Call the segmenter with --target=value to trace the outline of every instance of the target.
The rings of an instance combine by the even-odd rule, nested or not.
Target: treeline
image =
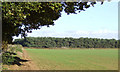
[[[13,42],[16,44],[20,44],[25,47],[31,47],[46,48],[118,48],[118,40],[112,39],[105,39],[91,38],[61,38],[47,37],[28,37],[25,39],[17,39]]]

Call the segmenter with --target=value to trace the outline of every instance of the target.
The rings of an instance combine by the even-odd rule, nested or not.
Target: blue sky
[[[67,15],[66,13],[62,12],[62,16],[57,20],[55,21],[55,25],[53,26],[47,27],[43,27],[39,30],[33,30],[33,32],[28,34],[28,37],[57,37],[70,37],[77,38],[81,37],[98,38],[102,38],[106,39],[104,38],[110,39],[115,38],[113,39],[118,39],[118,2],[106,2],[102,5],[99,3],[98,3],[93,7],[89,7],[91,8],[86,9],[86,11],[83,11],[78,14],[73,14]],[[18,38],[20,38],[19,36]]]

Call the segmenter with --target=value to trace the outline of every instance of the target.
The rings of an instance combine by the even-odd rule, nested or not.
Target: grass
[[[30,57],[36,64],[39,68],[39,69],[46,70],[117,70],[118,68],[118,50],[116,49],[93,49],[95,50],[87,49],[26,49],[26,50],[30,56]]]

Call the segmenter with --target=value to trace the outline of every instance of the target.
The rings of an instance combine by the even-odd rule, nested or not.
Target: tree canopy
[[[95,2],[3,2],[2,5],[2,40],[4,41],[8,41],[6,42],[11,43],[13,38],[11,37],[15,36],[19,36],[21,33],[22,37],[26,37],[27,33],[31,33],[33,29],[39,29],[43,26],[48,26],[49,28],[49,25],[54,25],[54,21],[58,19],[60,16],[61,18],[61,12],[63,11],[68,14],[68,15],[72,13],[75,14],[76,14],[82,11],[85,11],[85,9],[90,7],[91,6],[95,6],[93,5],[97,3]]]
[[[44,48],[118,48],[118,43],[119,45],[118,40],[112,39],[106,39],[92,38],[69,38],[65,37],[67,38],[62,38],[48,37],[26,37],[26,39],[17,39],[13,42],[16,44],[20,44],[25,47],[29,47]]]

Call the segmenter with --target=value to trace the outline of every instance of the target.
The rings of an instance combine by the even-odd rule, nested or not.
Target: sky
[[[28,36],[26,37],[62,37],[60,38],[69,37],[78,38],[82,37],[87,38],[85,37],[92,38],[97,38],[110,39],[115,38],[113,39],[118,39],[118,2],[106,2],[102,5],[99,3],[98,3],[93,7],[89,7],[91,8],[86,9],[86,11],[82,11],[78,14],[72,14],[68,15],[64,12],[62,12],[62,14],[60,18],[58,20],[54,21],[56,25],[48,27],[44,26],[39,30],[33,30],[33,32],[32,33],[28,33]],[[15,39],[17,38],[21,38],[19,37],[14,37]]]

